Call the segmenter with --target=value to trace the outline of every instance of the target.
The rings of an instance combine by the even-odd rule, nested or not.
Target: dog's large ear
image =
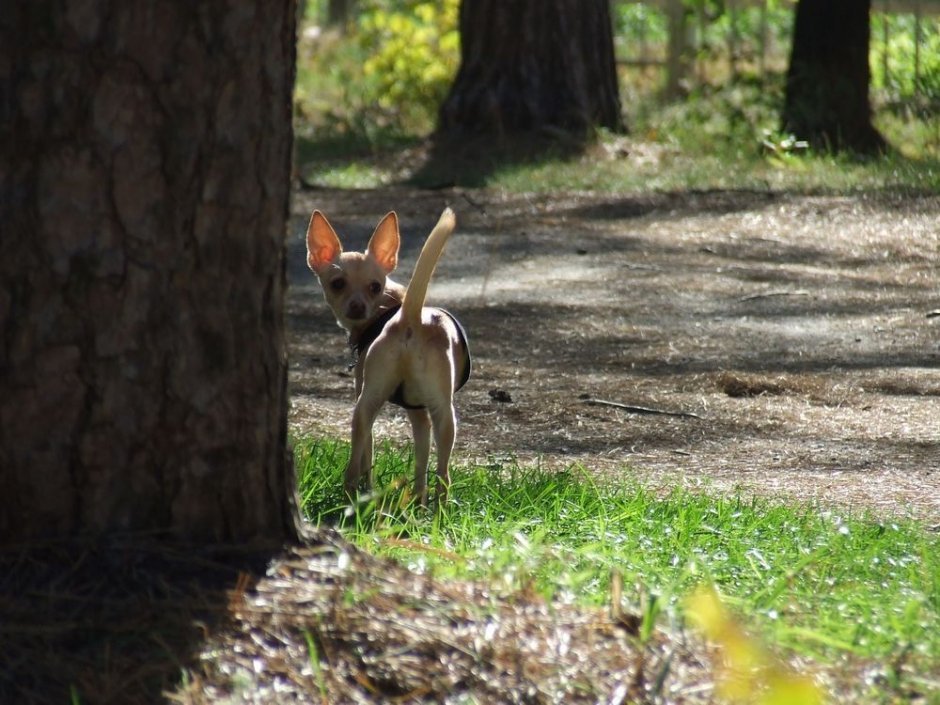
[[[377,226],[368,244],[367,251],[380,265],[388,274],[397,267],[400,242],[399,228],[397,214],[393,211],[387,214]]]
[[[323,267],[332,262],[342,253],[342,246],[334,230],[321,211],[315,210],[311,217],[306,236],[307,250],[307,259],[308,267],[315,272],[319,272]]]

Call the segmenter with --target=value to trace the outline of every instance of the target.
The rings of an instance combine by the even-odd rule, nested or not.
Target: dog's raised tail
[[[415,325],[420,321],[421,311],[425,303],[428,287],[435,268],[445,244],[456,226],[456,220],[454,212],[448,207],[443,212],[438,222],[428,237],[419,255],[414,272],[403,299],[402,306],[402,314],[404,321]]]

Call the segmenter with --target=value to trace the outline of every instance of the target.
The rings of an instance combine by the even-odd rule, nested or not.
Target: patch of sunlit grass
[[[814,505],[788,504],[739,496],[713,496],[677,490],[663,497],[630,480],[628,471],[620,483],[599,485],[588,472],[578,468],[556,473],[506,462],[454,467],[450,503],[437,515],[411,504],[411,449],[382,445],[375,458],[378,493],[351,510],[342,495],[342,474],[349,446],[333,440],[303,439],[296,445],[304,507],[311,521],[336,524],[350,540],[375,553],[395,558],[415,571],[446,578],[484,580],[506,594],[523,589],[563,603],[607,605],[613,575],[622,576],[626,597],[635,596],[634,610],[643,613],[653,604],[662,623],[682,625],[687,617],[684,599],[705,580],[717,586],[727,604],[745,617],[754,632],[773,646],[826,662],[848,659],[858,662],[903,663],[902,672],[919,674],[927,685],[940,675],[940,538],[917,523],[843,514]]]

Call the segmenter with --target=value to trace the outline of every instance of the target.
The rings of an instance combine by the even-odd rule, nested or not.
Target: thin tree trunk
[[[329,0],[327,7],[327,24],[344,29],[351,19],[355,4],[354,0]]]
[[[668,99],[675,99],[681,96],[683,92],[683,82],[688,78],[689,68],[688,54],[687,19],[686,7],[683,0],[669,0],[667,7],[669,34],[666,65],[667,73],[664,97]]]
[[[524,132],[561,132],[581,137],[597,126],[619,131],[623,129],[614,56],[610,10],[608,0],[463,0],[460,10],[461,62],[454,84],[440,111],[439,131],[442,135],[487,134],[503,135]]]
[[[0,190],[0,539],[138,530],[202,541],[285,540],[297,534],[294,475],[286,450],[286,354],[282,311],[285,286],[284,237],[288,210],[295,17],[290,0],[137,2],[35,0],[10,4],[0,20],[0,132],[3,150]]]
[[[888,145],[872,123],[869,90],[870,0],[843,2],[836,0],[801,0],[797,6],[792,49],[786,84],[785,104],[782,117],[782,129],[810,142],[817,149],[837,151],[847,150],[863,153],[883,152]]]

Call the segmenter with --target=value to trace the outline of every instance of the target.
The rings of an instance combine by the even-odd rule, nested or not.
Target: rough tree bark
[[[829,151],[851,151],[867,154],[882,152],[888,145],[872,123],[869,89],[870,0],[843,2],[836,0],[800,0],[797,6],[791,54],[786,83],[785,102],[782,117],[782,130],[807,141],[817,149]]]
[[[0,539],[141,530],[201,541],[285,540],[296,536],[295,480],[286,449],[286,353],[282,312],[285,283],[284,238],[288,212],[295,19],[291,0],[126,2],[115,0],[34,0],[8,4],[0,16],[0,144],[3,150],[0,179]]]
[[[523,132],[561,132],[581,137],[597,126],[620,131],[624,129],[618,90],[609,3],[604,0],[463,0],[460,10],[461,60],[457,76],[440,111],[439,134],[513,134]]]

